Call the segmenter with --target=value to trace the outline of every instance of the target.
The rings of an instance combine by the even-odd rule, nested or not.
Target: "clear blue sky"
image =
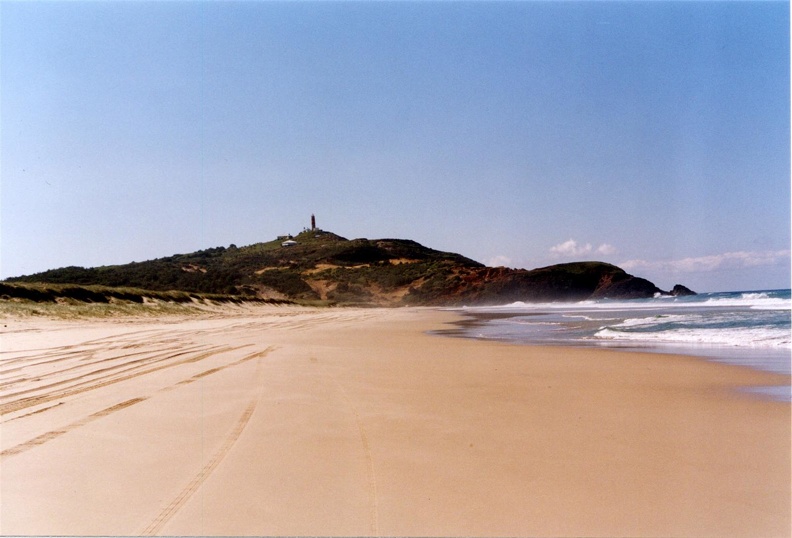
[[[614,263],[667,289],[679,281],[701,292],[790,286],[790,155],[789,4],[779,2],[4,2],[0,6],[0,276],[4,278],[70,265],[95,266],[139,261],[216,246],[246,245],[301,231],[315,212],[318,226],[350,238],[410,238],[437,249],[458,252],[488,264],[530,268],[566,261],[592,259]]]

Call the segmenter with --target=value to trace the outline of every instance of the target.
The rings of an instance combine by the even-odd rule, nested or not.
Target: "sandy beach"
[[[789,377],[687,357],[590,349],[520,346],[427,335],[453,321],[457,314],[429,309],[318,309],[266,306],[188,317],[89,320],[7,319],[0,322],[0,533],[7,535],[206,535],[523,536],[791,536],[790,404],[763,399],[740,388],[789,383]]]

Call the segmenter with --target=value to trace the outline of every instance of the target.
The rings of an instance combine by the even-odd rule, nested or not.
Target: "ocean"
[[[464,307],[460,309],[467,317],[455,330],[440,331],[447,335],[537,345],[567,345],[617,348],[652,352],[685,354],[790,375],[792,359],[792,301],[789,290],[771,290],[707,293],[684,297],[657,296],[651,299],[586,301],[575,303],[517,303],[488,307]],[[772,387],[759,391],[776,398],[790,400],[790,387]]]

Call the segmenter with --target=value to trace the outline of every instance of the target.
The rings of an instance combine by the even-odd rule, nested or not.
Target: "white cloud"
[[[616,248],[611,245],[607,244],[603,244],[598,247],[597,248],[596,252],[600,254],[606,255],[610,255],[616,253]]]
[[[589,243],[581,244],[570,238],[569,240],[554,246],[550,248],[550,252],[557,257],[577,257],[595,253],[605,255],[610,255],[616,252],[616,248],[609,244],[603,244],[595,248]]]
[[[565,256],[576,255],[590,251],[591,247],[589,244],[580,247],[575,240],[571,239],[563,243],[553,246],[550,250],[553,254]]]
[[[705,272],[721,269],[727,269],[755,267],[772,265],[784,261],[789,262],[790,250],[780,250],[778,251],[740,251],[700,257],[691,257],[678,260],[652,261],[637,259],[626,261],[618,265],[626,270],[645,269],[661,270],[682,273]]]
[[[501,266],[510,267],[512,262],[511,258],[503,255],[497,255],[485,261],[485,265],[489,267],[499,267]]]

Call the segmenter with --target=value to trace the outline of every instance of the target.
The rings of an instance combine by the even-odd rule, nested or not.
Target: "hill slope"
[[[33,282],[139,288],[159,291],[176,290],[191,292],[230,294],[262,299],[286,299],[302,301],[321,301],[333,304],[400,305],[425,305],[500,304],[518,301],[577,301],[592,298],[631,298],[650,297],[661,291],[651,282],[628,274],[616,266],[599,262],[581,262],[557,265],[533,270],[490,268],[457,254],[433,250],[410,240],[394,239],[346,239],[330,232],[317,230],[303,232],[284,245],[284,238],[243,247],[220,247],[143,262],[93,268],[68,267],[10,279],[9,282]]]

